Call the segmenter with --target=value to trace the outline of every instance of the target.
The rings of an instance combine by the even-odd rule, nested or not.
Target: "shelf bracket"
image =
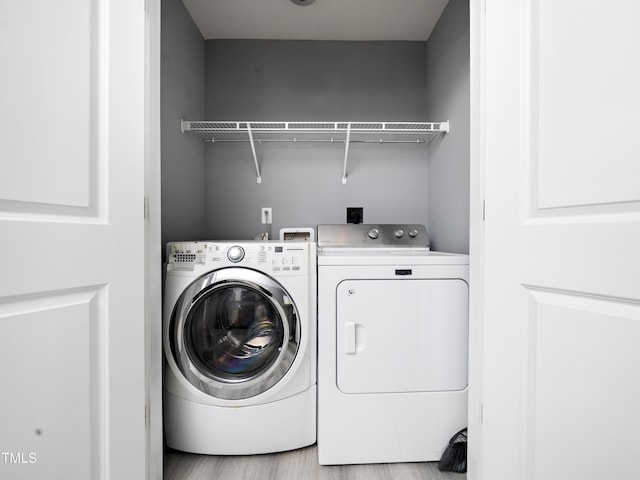
[[[263,183],[262,182],[257,156],[255,148],[255,145],[252,132],[250,123],[248,121],[247,123],[247,131],[249,138],[253,156],[255,167],[256,168],[257,182],[259,184]]]
[[[345,141],[345,153],[342,178],[342,183],[343,185],[347,183],[347,166],[349,147],[350,141],[351,127],[351,123],[347,123],[347,129]]]

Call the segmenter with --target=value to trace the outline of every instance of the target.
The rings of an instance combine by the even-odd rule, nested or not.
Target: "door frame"
[[[485,103],[484,87],[485,83],[485,70],[484,66],[485,54],[485,0],[469,2],[470,26],[470,196],[469,281],[470,287],[469,310],[469,347],[468,454],[467,462],[468,468],[467,479],[472,480],[481,480],[483,446],[482,423],[483,369],[484,296],[483,282],[485,271],[484,219],[485,215],[484,203],[485,189],[484,123],[483,123]]]
[[[161,0],[146,0],[147,19],[146,30],[146,113],[147,137],[145,141],[145,180],[147,229],[146,234],[146,310],[145,319],[147,343],[146,347],[147,357],[147,480],[163,480],[162,375],[162,288],[161,194],[160,73],[161,33]],[[482,120],[484,113],[484,58],[485,0],[469,1],[470,27],[470,185],[469,294],[469,410],[468,480],[479,480],[482,462],[482,402],[483,380],[483,291],[482,284],[484,276],[484,132]]]
[[[146,273],[145,290],[146,374],[146,431],[147,480],[162,480],[164,451],[163,434],[162,401],[162,255],[161,228],[161,94],[160,88],[161,70],[161,0],[145,0],[146,17],[145,30],[145,160],[145,208],[146,228],[145,269]]]

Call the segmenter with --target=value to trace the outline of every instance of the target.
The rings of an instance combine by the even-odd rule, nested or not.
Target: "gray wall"
[[[162,242],[204,238],[205,198],[205,145],[198,137],[181,134],[180,119],[203,119],[205,112],[205,42],[180,0],[163,0],[161,6],[162,10],[161,69],[161,126],[162,144],[161,148],[162,202]]]
[[[469,19],[469,0],[450,0],[427,43],[427,116],[432,120],[449,119],[451,132],[438,141],[429,144],[428,224],[433,250],[469,253],[469,200],[470,134]]]
[[[204,41],[180,0],[162,0],[162,242],[181,239],[212,238],[250,238],[267,229],[276,237],[281,226],[314,226],[320,223],[344,223],[348,206],[364,206],[366,222],[414,222],[427,224],[434,249],[468,253],[469,187],[469,31],[468,0],[451,0],[428,42],[311,42],[232,40]],[[205,144],[196,136],[179,132],[179,119],[264,120],[450,120],[452,133],[428,145],[351,145],[347,185],[340,184],[344,145],[306,144],[281,144],[257,146],[264,183],[257,185],[249,144]],[[262,206],[273,207],[274,223],[270,230],[260,225],[260,210]]]
[[[426,120],[426,46],[424,42],[339,42],[216,40],[206,42],[206,118],[214,120],[286,120],[313,121],[326,120],[417,121]],[[260,223],[260,207],[273,207],[272,236],[277,236],[279,228],[293,226],[315,226],[321,223],[345,223],[347,206],[364,207],[364,221],[370,223],[417,222],[427,224],[427,149],[425,145],[376,145],[354,144],[350,149],[347,186],[340,183],[345,146],[337,144],[282,144],[256,145],[262,173],[262,185],[257,183],[249,144],[214,144],[207,147],[206,179],[207,187],[206,233],[210,239],[252,238],[265,229]]]

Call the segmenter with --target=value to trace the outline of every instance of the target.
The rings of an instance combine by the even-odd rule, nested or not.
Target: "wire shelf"
[[[342,183],[346,184],[346,175],[349,145],[353,143],[426,143],[437,134],[445,134],[449,132],[449,122],[286,122],[211,121],[189,121],[181,120],[181,129],[183,133],[192,132],[197,134],[207,142],[250,142],[256,168],[257,182],[262,183],[255,144],[274,142],[302,143],[306,142],[345,143],[345,153]]]
[[[436,134],[447,133],[449,129],[448,122],[239,122],[217,121],[186,121],[182,120],[182,131],[197,133],[206,141],[213,142],[250,142],[249,132],[251,132],[254,142],[346,142],[348,133],[350,131],[349,141],[355,143],[425,143]]]

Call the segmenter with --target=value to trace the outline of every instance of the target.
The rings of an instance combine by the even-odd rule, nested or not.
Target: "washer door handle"
[[[347,354],[356,354],[356,322],[344,322],[344,352]]]

